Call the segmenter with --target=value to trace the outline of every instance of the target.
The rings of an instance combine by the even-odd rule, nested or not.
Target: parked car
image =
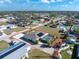
[[[77,43],[76,42],[77,38],[74,36],[69,36],[67,40],[65,42],[69,44]]]
[[[48,27],[55,28],[58,26],[54,24],[53,24]]]
[[[47,44],[44,44],[39,47],[46,48],[50,48],[52,47]]]
[[[68,44],[64,43],[63,43],[60,48],[61,51],[68,49],[70,46]]]

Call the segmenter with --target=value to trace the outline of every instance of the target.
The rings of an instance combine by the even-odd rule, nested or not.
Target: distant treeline
[[[79,14],[79,11],[0,11],[0,14],[4,14],[13,13],[22,13],[20,12],[25,13],[51,13],[64,14]]]

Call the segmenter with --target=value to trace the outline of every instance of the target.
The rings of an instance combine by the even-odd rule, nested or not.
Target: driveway
[[[52,55],[54,51],[54,48],[45,47],[47,48],[39,47],[42,45],[31,45],[32,48],[35,48],[40,50],[48,54]]]

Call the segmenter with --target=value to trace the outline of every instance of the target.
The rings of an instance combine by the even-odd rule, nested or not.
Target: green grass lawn
[[[68,49],[62,52],[62,58],[65,59],[71,59],[72,54],[71,57],[68,53],[67,55],[67,50],[70,50]],[[70,47],[74,47],[74,44],[70,44]],[[71,51],[73,52],[73,48]]]
[[[9,47],[9,44],[8,43],[4,41],[0,41],[0,51],[4,50],[4,49]]]
[[[33,50],[31,50],[33,51],[29,53],[29,59],[53,59],[51,56],[39,50],[35,49]]]
[[[23,30],[27,28],[22,27],[18,27],[11,30],[15,31],[13,32],[18,32]]]
[[[59,30],[60,29],[55,28],[51,28],[47,26],[43,26],[38,28],[35,30],[48,33],[52,35],[54,35],[58,37],[60,37]]]
[[[62,59],[71,59],[71,56],[66,53],[68,52],[64,51],[63,51],[61,55],[62,55]]]
[[[25,29],[24,27],[16,27],[18,28],[14,28],[10,30],[5,29],[4,32],[5,34],[9,35],[13,32],[17,32],[21,31]]]
[[[5,22],[0,22],[0,26],[3,25],[7,25],[7,23]]]

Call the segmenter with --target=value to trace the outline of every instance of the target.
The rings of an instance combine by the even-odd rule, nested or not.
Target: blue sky
[[[79,0],[0,0],[0,11],[25,11],[23,10],[32,11],[79,11]]]

